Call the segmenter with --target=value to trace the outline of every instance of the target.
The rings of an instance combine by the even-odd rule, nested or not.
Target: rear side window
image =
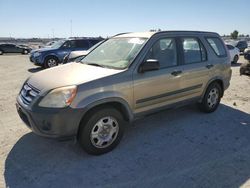
[[[207,55],[204,47],[197,38],[182,38],[183,51],[185,64],[189,64],[202,62],[207,60]]]
[[[96,44],[102,40],[91,40],[89,41],[92,46]]]
[[[76,46],[79,48],[83,48],[88,49],[89,47],[89,42],[86,40],[77,40],[76,42]]]
[[[210,38],[208,36],[207,40],[209,44],[212,48],[218,57],[226,57],[226,49],[225,49],[223,44],[221,40],[220,39],[216,37]]]

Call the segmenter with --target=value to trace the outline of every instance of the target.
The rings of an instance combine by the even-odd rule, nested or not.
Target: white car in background
[[[240,50],[236,47],[234,47],[234,46],[230,44],[226,44],[226,45],[228,49],[230,54],[231,62],[236,64],[238,62],[240,54]]]

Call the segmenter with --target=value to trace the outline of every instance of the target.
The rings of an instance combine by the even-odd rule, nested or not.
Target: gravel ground
[[[198,111],[195,106],[188,106],[173,110],[164,111],[136,121],[127,130],[121,143],[113,152],[100,156],[91,156],[83,152],[74,141],[61,142],[39,137],[30,132],[18,116],[15,109],[15,98],[22,84],[28,76],[40,70],[29,62],[27,55],[2,55],[0,59],[0,156],[0,187],[111,187],[210,187],[245,187],[250,186],[250,87],[250,78],[246,76],[239,76],[239,65],[244,62],[242,56],[239,64],[232,67],[233,75],[230,88],[226,92],[219,109],[213,114],[204,114]]]

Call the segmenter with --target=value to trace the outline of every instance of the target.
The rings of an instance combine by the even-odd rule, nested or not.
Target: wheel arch
[[[58,62],[59,64],[59,59],[56,54],[48,54],[44,56],[44,60],[43,61],[45,65],[45,61],[46,62],[48,58],[52,57],[56,59]]]
[[[202,96],[199,102],[202,100],[205,94],[208,87],[213,83],[217,83],[221,86],[222,92],[221,97],[223,97],[224,93],[224,83],[222,78],[218,77],[217,77],[213,79],[212,79],[207,83],[205,88],[202,94]]]
[[[106,99],[103,99],[93,103],[89,104],[86,108],[86,109],[82,115],[81,119],[78,126],[77,133],[77,137],[78,139],[80,127],[87,118],[95,111],[99,109],[101,109],[105,107],[112,107],[119,111],[123,117],[126,122],[132,122],[134,118],[133,114],[128,105],[123,99],[117,98],[110,98]]]

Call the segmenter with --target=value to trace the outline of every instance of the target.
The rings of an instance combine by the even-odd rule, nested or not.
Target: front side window
[[[175,66],[177,65],[177,56],[176,43],[174,38],[164,38],[159,40],[152,46],[152,47],[149,51],[146,56],[146,60],[149,59],[155,59],[159,61],[160,67],[161,68],[163,68]]]
[[[130,37],[126,38],[112,38],[103,43],[97,47],[82,60],[82,63],[89,64],[93,64],[105,67],[107,67],[119,69],[123,69],[127,68],[136,56],[143,46],[147,39],[143,38],[139,38]]]
[[[66,41],[63,45],[62,47],[65,48],[75,48],[76,46],[76,41],[72,40],[70,41]]]
[[[51,45],[51,48],[58,48],[62,46],[65,42],[65,40],[59,40],[61,41],[57,41]]]
[[[182,38],[183,51],[185,64],[189,64],[202,62],[207,60],[206,52],[204,46],[200,43],[198,39],[194,38]]]
[[[208,36],[207,40],[209,44],[212,48],[216,54],[217,56],[221,57],[225,57],[226,55],[226,49],[225,49],[223,44],[221,40],[219,38],[215,37],[211,38],[213,37],[209,38]]]

